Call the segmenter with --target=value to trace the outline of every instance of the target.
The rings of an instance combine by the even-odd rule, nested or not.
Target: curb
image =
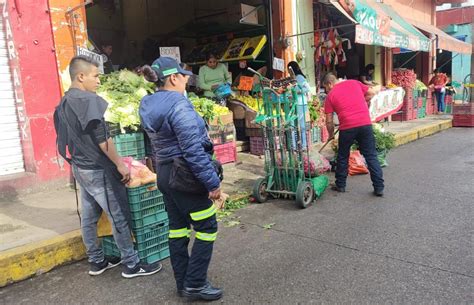
[[[57,237],[44,241],[31,244],[0,252],[0,287],[32,277],[49,271],[58,266],[83,259],[86,257],[80,230],[76,230]],[[412,130],[408,132],[399,133],[395,134],[395,138],[396,146],[403,145],[434,134],[452,127],[452,119],[445,120]],[[249,196],[250,193],[242,193],[231,196],[231,200],[238,200]]]
[[[56,267],[66,263],[80,260],[85,258],[85,249],[83,245],[80,230],[76,230],[51,239],[23,246],[0,252],[0,287],[32,277],[49,271]]]
[[[395,146],[400,146],[417,140],[434,134],[452,127],[452,121],[451,119],[445,120],[425,126],[417,128],[413,130],[407,132],[399,133],[395,134]]]

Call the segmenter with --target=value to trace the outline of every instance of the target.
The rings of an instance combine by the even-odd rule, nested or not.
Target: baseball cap
[[[170,75],[180,73],[178,74],[188,75],[190,76],[194,74],[190,71],[184,69],[180,66],[176,60],[170,57],[166,57],[162,56],[163,57],[160,57],[154,61],[151,67],[157,74],[159,79],[163,79],[169,76]]]

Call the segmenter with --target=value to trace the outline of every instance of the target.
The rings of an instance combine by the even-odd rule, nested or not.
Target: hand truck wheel
[[[255,182],[253,190],[253,196],[258,203],[262,203],[266,202],[268,198],[268,194],[266,191],[267,186],[267,182],[265,178],[260,178],[255,181]]]
[[[307,208],[312,202],[314,198],[314,191],[313,187],[311,183],[307,181],[300,181],[298,185],[296,192],[296,203],[303,208]]]

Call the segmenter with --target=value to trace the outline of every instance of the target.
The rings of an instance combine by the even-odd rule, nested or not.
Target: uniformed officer
[[[187,81],[192,72],[183,69],[174,59],[167,57],[160,57],[150,66],[143,67],[142,71],[146,79],[156,83],[159,89],[155,94],[144,97],[141,102],[140,113],[143,128],[150,138],[157,167],[158,187],[163,194],[165,204],[169,217],[169,241],[171,260],[179,295],[193,299],[216,300],[222,297],[222,290],[211,285],[207,278],[207,273],[217,233],[216,209],[210,199],[219,199],[221,194],[220,181],[211,157],[212,151],[212,144],[208,136],[204,120],[196,112],[190,101],[184,95]],[[191,224],[196,233],[191,255],[187,254],[191,231]]]

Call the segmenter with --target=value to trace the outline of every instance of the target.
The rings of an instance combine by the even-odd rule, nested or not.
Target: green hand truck
[[[316,176],[311,177],[310,160],[310,140],[306,139],[305,124],[305,119],[308,108],[307,100],[300,87],[296,86],[285,88],[282,93],[276,92],[272,87],[273,81],[269,81],[255,71],[248,69],[260,77],[261,83],[262,103],[258,102],[259,113],[254,121],[262,127],[264,141],[265,177],[254,181],[253,196],[258,203],[262,203],[268,200],[270,196],[274,198],[287,198],[295,199],[296,203],[303,208],[308,207],[315,198],[315,193],[311,179]],[[309,175],[305,175],[305,161],[307,166]]]

